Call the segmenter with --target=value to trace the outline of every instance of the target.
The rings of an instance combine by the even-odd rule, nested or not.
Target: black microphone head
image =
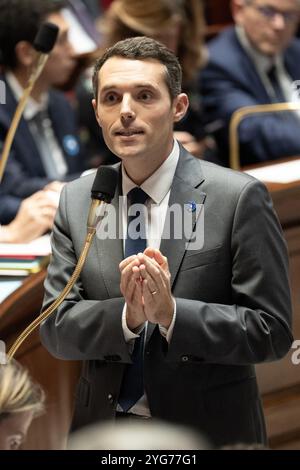
[[[97,199],[102,200],[108,203],[110,203],[115,193],[116,188],[118,181],[118,170],[109,166],[101,166],[97,171],[91,191],[91,195],[92,199]]]
[[[59,32],[58,26],[50,22],[46,22],[41,25],[35,38],[33,44],[34,48],[38,51],[46,54],[50,53],[54,46]]]

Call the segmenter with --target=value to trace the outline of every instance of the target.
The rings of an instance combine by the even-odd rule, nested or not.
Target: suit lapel
[[[270,103],[270,98],[262,81],[261,77],[260,77],[252,59],[245,50],[239,39],[235,30],[233,30],[233,38],[234,44],[231,39],[229,42],[230,46],[229,47],[235,46],[234,49],[235,55],[238,61],[238,71],[241,81],[247,89],[251,84],[251,90],[255,90],[255,95],[259,102],[264,103]]]
[[[206,195],[197,188],[204,180],[199,161],[194,157],[189,154],[181,147],[180,156],[172,184],[169,202],[169,209],[176,204],[180,208],[183,219],[189,203],[204,204]],[[182,235],[177,239],[168,236],[168,227],[165,225],[161,242],[160,250],[168,259],[169,267],[171,275],[171,286],[173,285],[186,249],[187,244],[191,238],[199,214],[199,212],[188,229],[182,230]],[[174,230],[171,224],[171,235]],[[170,221],[173,221],[172,216]]]
[[[297,59],[299,54],[299,47],[298,45],[294,40],[291,45],[285,50],[284,55],[284,64],[286,68],[287,71],[293,80],[297,80],[299,79],[300,71],[300,65]]]
[[[107,223],[107,227],[116,226],[116,237],[109,237],[104,240],[96,236],[96,242],[101,272],[103,277],[106,288],[110,297],[113,298],[122,296],[120,289],[120,277],[119,264],[124,257],[123,250],[123,241],[122,236],[119,236],[120,230],[120,223],[119,219],[122,215],[119,209],[119,198],[121,195],[122,189],[121,191],[122,186],[120,164],[118,164],[119,168],[119,181],[114,198],[111,203],[113,209]],[[112,220],[115,216],[117,215],[116,219]]]

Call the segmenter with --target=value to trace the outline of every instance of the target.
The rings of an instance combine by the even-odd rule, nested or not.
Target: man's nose
[[[73,45],[68,39],[66,46],[66,53],[70,58],[75,59],[76,55],[76,53]]]
[[[278,14],[277,12],[273,18],[273,27],[277,29],[277,30],[281,30],[285,28],[286,24],[286,21],[284,15],[278,12]]]
[[[126,95],[124,95],[122,100],[120,112],[121,119],[124,121],[130,121],[134,120],[135,116],[135,112],[133,108],[133,104],[130,96]]]

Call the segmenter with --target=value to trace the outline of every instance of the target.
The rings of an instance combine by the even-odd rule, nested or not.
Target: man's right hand
[[[119,267],[121,274],[120,288],[125,300],[127,306],[126,315],[126,320],[128,328],[133,331],[143,324],[147,320],[144,313],[141,282],[139,269],[138,267],[140,263],[137,256],[133,255],[125,259],[120,263]]]

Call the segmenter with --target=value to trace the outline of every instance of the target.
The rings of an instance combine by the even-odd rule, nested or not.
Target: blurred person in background
[[[203,46],[204,22],[202,2],[198,0],[153,0],[149,2],[144,2],[140,0],[114,0],[100,21],[99,26],[103,43],[102,48],[110,47],[118,41],[131,37],[145,35],[161,42],[177,55],[182,66],[183,78],[183,91],[187,93],[189,97],[190,107],[182,122],[176,123],[174,136],[190,152],[197,157],[201,157],[207,152],[211,152],[211,140],[205,138],[200,96],[196,81],[197,73],[205,61],[205,54]],[[104,161],[109,163],[116,162],[116,157],[112,155],[105,145],[95,118],[91,104],[92,92],[90,77],[86,76],[82,81],[78,89],[79,109],[81,126],[89,134],[90,153],[94,155],[99,154],[99,143],[101,143],[101,155],[98,162]]]
[[[26,438],[27,433],[33,418],[43,412],[44,408],[45,394],[39,385],[33,382],[26,369],[12,358],[7,364],[0,364],[0,450],[15,450],[19,449]]]
[[[102,1],[100,0],[82,0],[82,4],[83,2],[90,13],[91,15],[91,16],[95,17],[99,16],[102,10]]]
[[[130,421],[119,421],[115,423],[108,422],[104,423],[99,423],[92,426],[88,426],[70,435],[68,446],[68,450],[156,450],[193,450],[202,450],[210,448],[208,442],[200,434],[186,426],[181,426],[158,420],[146,421],[148,420],[135,420]]]
[[[232,115],[238,109],[248,106],[294,101],[299,103],[299,87],[293,82],[300,79],[300,42],[295,36],[300,16],[300,0],[232,0],[232,10],[235,26],[228,28],[208,45],[209,58],[208,65],[202,72],[200,78],[203,95],[204,116],[208,124],[217,123],[215,137],[219,149],[220,163],[228,166],[229,150],[229,126]],[[257,114],[247,117],[241,123],[238,131],[240,146],[241,164],[246,165],[300,154],[300,121],[299,114],[294,112],[276,112],[278,113]]]
[[[38,192],[27,198],[22,201],[16,216],[8,225],[0,226],[0,243],[27,243],[39,237],[52,228],[53,223],[58,203],[58,197],[56,193],[51,191],[38,191]],[[6,205],[6,200],[10,196],[6,196],[2,202]]]
[[[77,134],[75,114],[62,92],[54,91],[53,86],[60,86],[67,81],[75,66],[74,52],[68,40],[68,25],[61,12],[66,3],[62,0],[26,0],[0,0],[0,60],[4,73],[0,78],[4,81],[6,88],[6,104],[0,107],[0,150],[8,132],[16,107],[26,85],[37,56],[33,42],[40,26],[46,21],[56,24],[59,28],[58,38],[45,67],[34,88],[23,115],[16,134],[0,190],[0,224],[7,224],[15,217],[23,199],[42,189],[46,188],[59,193],[65,180],[73,179],[85,168]]]

